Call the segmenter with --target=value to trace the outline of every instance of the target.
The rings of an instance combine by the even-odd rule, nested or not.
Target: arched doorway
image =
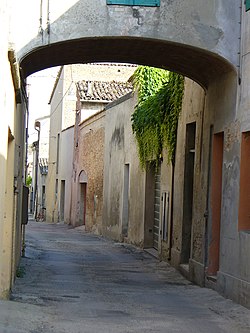
[[[78,213],[78,224],[81,225],[85,225],[86,213],[86,203],[87,185],[87,175],[85,171],[83,170],[82,170],[79,175],[79,180],[78,203],[79,208]]]

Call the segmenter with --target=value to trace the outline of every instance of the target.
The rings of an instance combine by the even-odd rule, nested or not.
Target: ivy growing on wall
[[[138,146],[139,156],[141,166],[145,168],[148,162],[158,163],[159,157],[161,156],[163,148],[167,148],[168,158],[168,163],[174,160],[176,144],[178,120],[182,105],[182,100],[184,89],[184,77],[178,74],[155,68],[144,66],[139,66],[131,78],[134,85],[134,89],[138,91],[138,103],[132,116],[132,128],[136,138]]]

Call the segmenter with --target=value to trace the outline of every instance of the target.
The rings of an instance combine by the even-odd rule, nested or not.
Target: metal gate
[[[155,178],[154,195],[154,218],[153,237],[153,247],[157,250],[159,249],[159,245],[160,221],[160,213],[161,193],[161,176],[160,167],[158,167],[155,174]]]

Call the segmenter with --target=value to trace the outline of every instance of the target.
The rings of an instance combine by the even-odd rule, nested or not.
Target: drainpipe
[[[24,102],[25,100],[26,102],[26,106],[25,129],[25,168],[24,172],[25,186],[26,184],[27,175],[28,163],[28,132],[29,114],[29,102],[28,104],[29,98],[29,91],[28,86],[25,94]],[[25,241],[25,235],[26,231],[25,230],[26,224],[24,223],[23,222],[21,227],[22,239],[22,248],[21,253],[22,257],[25,257],[25,250],[26,246]],[[29,209],[29,203],[27,209]]]
[[[171,252],[173,240],[173,211],[174,193],[174,182],[175,166],[175,162],[173,159],[172,164],[172,168],[171,191],[171,198],[170,215],[170,229],[169,234],[170,232],[169,247],[169,252],[168,259],[170,262],[171,258]]]
[[[50,2],[51,1],[47,0],[47,28],[48,40],[48,44],[50,44]]]
[[[242,2],[240,2],[239,8],[240,12],[239,25],[240,25],[239,30],[240,31],[239,36],[239,45],[238,58],[239,56],[238,62],[238,66],[237,64],[238,70],[238,83],[240,86],[241,82],[242,70],[242,66],[243,48],[242,37],[241,37],[243,33],[242,20],[242,10],[243,10],[242,6]]]
[[[40,133],[40,122],[36,120],[34,128],[38,133],[38,137],[36,150],[35,173],[35,186],[34,193],[35,215],[34,213],[35,219],[37,216],[37,199],[38,190],[37,192],[38,182],[38,169],[39,155],[39,151]]]
[[[212,149],[213,129],[213,125],[211,125],[210,128],[209,148],[208,165],[207,184],[206,203],[206,210],[204,214],[205,221],[204,240],[204,250],[203,248],[204,256],[204,262],[205,272],[204,276],[206,279],[206,268],[208,267],[208,263],[209,239],[209,231],[208,227],[209,217],[209,210],[210,194],[210,190],[211,170],[211,163]]]
[[[39,25],[39,29],[38,33],[41,34],[43,34],[42,20],[43,18],[43,0],[41,0],[40,3],[40,12]]]
[[[19,104],[22,102],[21,97],[21,81],[20,74],[19,65],[17,61],[15,52],[12,46],[9,50],[8,53],[8,58],[10,63],[12,78],[15,91],[16,103]]]

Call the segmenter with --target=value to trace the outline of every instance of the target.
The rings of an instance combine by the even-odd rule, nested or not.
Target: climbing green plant
[[[181,75],[159,69],[143,66],[139,66],[132,77],[133,86],[138,92],[138,103],[132,116],[132,128],[136,138],[138,146],[139,157],[141,165],[144,169],[149,161],[157,164],[163,148],[167,148],[168,158],[168,162],[174,161],[175,152],[178,120],[182,105],[182,100],[184,89],[184,79]]]
[[[32,181],[32,178],[29,174],[26,179],[26,185],[29,187],[31,185]]]
[[[146,66],[139,66],[136,70],[131,78],[134,88],[138,93],[138,104],[140,104],[144,102],[147,98],[155,94],[162,86],[168,79],[169,72],[165,70],[150,67]]]

